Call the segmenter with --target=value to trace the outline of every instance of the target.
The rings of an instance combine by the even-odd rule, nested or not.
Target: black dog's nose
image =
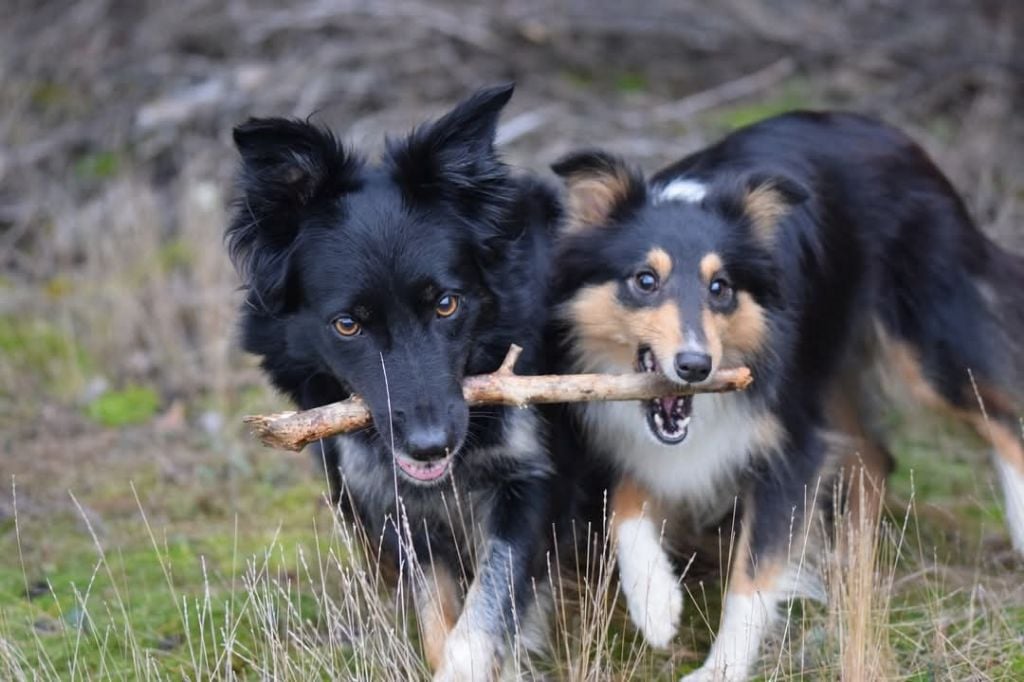
[[[421,428],[410,431],[405,439],[409,456],[416,460],[428,462],[444,458],[449,453],[448,438],[443,428],[438,427],[434,428]]]
[[[712,362],[710,355],[701,352],[685,351],[676,355],[675,360],[675,366],[680,378],[687,382],[693,383],[702,381],[707,378],[711,371]]]

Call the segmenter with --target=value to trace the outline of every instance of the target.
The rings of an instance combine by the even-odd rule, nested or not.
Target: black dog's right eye
[[[350,337],[358,335],[361,331],[361,325],[349,316],[344,315],[335,319],[332,324],[336,332],[343,337]]]
[[[645,293],[654,293],[659,287],[660,282],[657,275],[650,271],[641,271],[634,276],[634,281],[636,288]]]

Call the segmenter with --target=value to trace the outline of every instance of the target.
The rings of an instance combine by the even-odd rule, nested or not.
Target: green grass
[[[74,166],[75,175],[83,182],[101,182],[115,177],[120,171],[122,163],[120,154],[112,151],[104,150],[83,155],[76,160]]]
[[[95,399],[87,406],[86,411],[89,417],[103,426],[116,427],[142,423],[153,417],[156,413],[160,405],[160,398],[153,388],[142,386],[128,386],[123,389],[107,391]]]
[[[73,395],[80,387],[84,379],[94,368],[95,362],[76,340],[70,330],[55,321],[37,318],[28,318],[11,315],[0,315],[0,354],[4,363],[18,373],[18,377],[27,377],[35,390],[44,391],[63,398]],[[0,381],[5,376],[0,371]]]
[[[815,103],[809,98],[807,85],[798,79],[790,79],[777,88],[773,88],[767,96],[759,98],[739,104],[718,109],[710,116],[710,121],[713,125],[726,131],[731,131],[750,125],[779,114],[794,110],[813,107]]]

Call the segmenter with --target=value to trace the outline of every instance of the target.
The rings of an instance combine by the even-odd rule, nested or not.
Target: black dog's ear
[[[568,192],[568,218],[565,229],[571,233],[605,225],[625,211],[637,207],[646,200],[646,187],[642,176],[619,157],[597,150],[590,150],[569,154],[552,165],[552,171],[564,179]]]
[[[238,181],[240,192],[226,236],[230,256],[242,278],[262,306],[273,310],[280,309],[287,277],[290,248],[299,229],[299,210],[320,197],[338,196],[354,188],[354,178],[358,160],[346,154],[342,146],[330,132],[305,122],[280,118],[253,118],[233,130],[233,138],[242,158]]]
[[[507,208],[509,198],[501,186],[507,181],[507,171],[496,155],[494,145],[498,119],[503,108],[512,96],[514,84],[506,84],[478,90],[439,119],[416,128],[406,139],[388,141],[388,154],[394,169],[394,178],[408,195],[417,200],[450,199],[468,218],[474,218],[482,210],[487,218],[499,218],[496,214]]]
[[[713,189],[709,201],[712,205],[716,204],[728,217],[748,219],[756,237],[765,245],[773,244],[780,220],[794,208],[807,200],[811,194],[803,184],[784,174],[771,171],[755,171],[738,177],[735,181]]]
[[[302,121],[279,118],[253,118],[233,129],[233,138],[242,158],[242,190],[264,202],[285,202],[293,207],[309,203],[321,190],[336,187],[346,179],[350,160],[339,142],[330,131]]]
[[[417,131],[422,137],[422,142],[427,142],[439,152],[451,152],[473,154],[480,154],[493,151],[498,120],[501,112],[510,99],[514,91],[514,83],[504,84],[480,89],[458,104],[448,113],[436,121]]]

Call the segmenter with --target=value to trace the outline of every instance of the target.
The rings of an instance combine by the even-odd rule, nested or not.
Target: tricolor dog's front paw
[[[682,677],[679,682],[741,682],[747,678],[744,670],[731,670],[727,667],[723,668],[715,665],[710,662],[706,662],[701,667]]]
[[[477,630],[455,627],[445,644],[441,667],[434,675],[434,682],[489,682],[497,677],[499,670],[499,663],[497,651],[492,640],[486,633]]]
[[[621,586],[632,621],[643,634],[647,642],[653,647],[666,648],[674,637],[683,607],[683,594],[669,557],[662,549],[653,523],[646,519],[636,519],[620,523],[618,530],[618,562]]]

